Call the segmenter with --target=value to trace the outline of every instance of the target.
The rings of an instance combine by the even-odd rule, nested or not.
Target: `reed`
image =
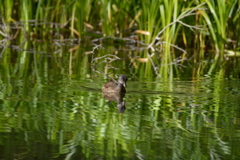
[[[73,8],[72,12],[71,21],[72,22],[71,25],[72,28],[76,28],[78,30],[79,34],[80,37],[79,38],[82,36],[83,32],[85,32],[84,27],[85,29],[84,23],[87,22],[88,22],[90,14],[89,16],[89,14],[92,8],[91,3],[93,2],[89,0],[90,1],[81,0],[79,1],[75,1],[74,5],[73,3]],[[71,35],[73,36],[73,32]]]
[[[226,3],[226,1],[224,0],[220,0],[218,1],[203,1],[207,3],[207,5],[208,9],[211,14],[210,14],[207,12],[202,12],[202,14],[205,19],[210,31],[211,36],[213,40],[215,47],[215,48],[217,51],[222,53],[221,56],[223,56],[224,44],[228,43],[227,42],[227,32],[229,17],[233,12],[234,8],[237,7],[237,0],[231,0]],[[239,24],[235,24],[238,26],[239,26]]]
[[[77,30],[81,38],[85,37],[83,33],[90,30],[83,23],[87,23],[93,27],[93,31],[101,31],[104,36],[115,36],[122,37],[123,35],[128,36],[125,32],[130,27],[136,26],[137,24],[138,29],[148,32],[150,35],[140,35],[141,40],[148,44],[149,44],[161,29],[170,23],[179,16],[181,12],[195,5],[194,2],[190,1],[185,2],[179,1],[154,0],[137,2],[133,1],[121,1],[115,0],[111,1],[107,0],[97,1],[74,1],[70,0],[64,1],[59,0],[55,2],[42,0],[37,2],[35,2],[28,0],[25,1],[21,0],[18,5],[15,6],[13,11],[13,1],[3,1],[0,6],[6,21],[8,23],[13,19],[17,21],[20,20],[28,22],[33,19],[36,20],[36,25],[40,21],[59,23],[66,29],[70,29],[66,26],[70,26],[72,29],[68,30],[71,32],[70,36],[73,36],[73,29]],[[224,0],[216,1],[212,1],[200,0],[201,3],[207,2],[207,6],[206,11],[200,11],[206,22],[209,28],[211,36],[217,51],[223,50],[224,45],[227,41],[228,28],[234,29],[239,27],[237,21],[239,18],[239,13],[237,9],[238,0],[229,0],[226,4]],[[167,40],[166,42],[174,42],[179,35],[178,24],[170,26],[163,35],[163,40]],[[45,25],[36,27],[37,31],[44,27],[44,32],[47,33],[53,30],[48,30],[49,26]],[[188,18],[184,21],[187,23],[196,24],[200,21]],[[185,39],[192,36],[192,34],[189,30],[184,31]],[[232,17],[233,21],[231,26],[225,24],[229,24],[229,17]],[[31,31],[30,26],[26,24],[25,29]],[[12,14],[14,10],[18,12],[17,16]],[[168,37],[172,39],[168,40]]]
[[[7,24],[8,23],[9,23],[13,21],[13,17],[12,19],[13,15],[12,17],[14,6],[12,5],[14,5],[14,1],[9,1],[1,0],[0,3],[1,4],[0,7],[0,12],[3,16]]]
[[[9,22],[16,21],[21,21],[20,26],[23,32],[22,36],[16,37],[22,42],[27,39],[26,35],[30,35],[33,31],[40,38],[44,37],[48,40],[55,38],[64,39],[76,37],[85,41],[83,43],[87,44],[97,36],[107,36],[123,38],[134,35],[136,39],[147,44],[151,44],[160,31],[165,30],[158,36],[159,40],[153,43],[158,53],[140,52],[135,55],[143,58],[147,58],[152,54],[151,63],[141,64],[146,72],[148,76],[152,77],[156,73],[164,77],[173,77],[173,74],[178,72],[177,65],[172,63],[176,57],[175,50],[173,45],[178,46],[183,45],[186,47],[204,48],[210,36],[210,47],[215,48],[217,52],[214,54],[215,64],[209,68],[209,73],[213,73],[216,67],[222,59],[225,46],[230,50],[237,49],[239,45],[239,37],[236,33],[240,30],[239,20],[240,14],[238,10],[238,0],[230,0],[225,3],[225,0],[215,1],[210,1],[202,0],[198,3],[206,3],[204,10],[199,9],[194,11],[193,16],[184,18],[181,23],[176,22],[179,18],[198,5],[195,1],[181,1],[175,0],[171,1],[165,0],[135,1],[104,0],[98,1],[74,1],[70,0],[64,1],[60,0],[56,1],[48,1],[44,0],[36,1],[27,0],[25,1],[21,0],[15,4],[11,1],[2,1],[0,8],[7,26],[10,26]],[[205,56],[203,52],[195,57],[195,61],[204,60]],[[193,26],[202,25],[205,30],[194,30],[192,33]],[[136,30],[140,30],[144,33],[149,33],[146,35],[140,34],[136,35]],[[234,42],[230,44],[228,41],[229,39]],[[220,54],[221,60],[217,61]],[[109,41],[114,43],[114,39]],[[187,27],[188,24],[192,27]]]

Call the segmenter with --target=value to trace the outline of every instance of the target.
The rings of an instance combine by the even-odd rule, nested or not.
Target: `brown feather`
[[[127,79],[125,75],[120,75],[118,82],[110,81],[103,85],[102,90],[104,92],[121,92],[125,93],[126,91],[125,86]]]

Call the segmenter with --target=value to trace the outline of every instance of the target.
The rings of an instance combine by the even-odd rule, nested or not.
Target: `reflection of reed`
[[[125,105],[125,101],[124,103],[123,98],[125,97],[125,93],[121,93],[109,92],[102,92],[103,97],[108,100],[111,101],[117,101],[117,106],[119,114],[120,113],[124,113],[125,109],[126,109]]]

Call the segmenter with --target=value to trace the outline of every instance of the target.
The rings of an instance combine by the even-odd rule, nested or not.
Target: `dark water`
[[[12,79],[8,85],[2,80],[0,93],[1,101],[0,115],[1,113],[0,126],[0,159],[240,159],[240,138],[239,134],[240,126],[240,80],[219,80],[208,78],[197,80],[182,80],[162,81],[161,79],[149,80],[143,79],[137,80],[130,77],[127,86],[127,92],[124,98],[126,108],[122,114],[117,107],[117,102],[110,102],[103,98],[102,94],[99,90],[106,81],[101,76],[93,78],[71,79],[39,84],[35,81],[30,82],[30,77],[26,78],[21,81]]]

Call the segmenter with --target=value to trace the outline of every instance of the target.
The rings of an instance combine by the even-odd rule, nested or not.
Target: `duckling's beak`
[[[123,85],[126,89],[126,84],[127,83],[123,82]]]

